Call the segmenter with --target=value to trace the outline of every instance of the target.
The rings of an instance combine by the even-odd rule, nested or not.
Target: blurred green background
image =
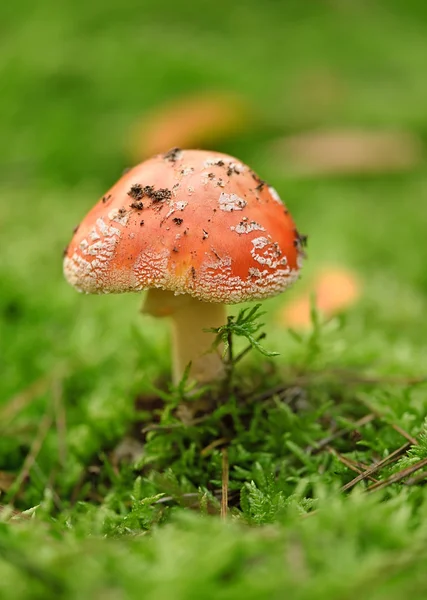
[[[424,145],[427,129],[427,105],[425,10],[423,2],[397,0],[366,2],[311,1],[221,2],[210,4],[187,2],[75,2],[57,4],[46,0],[40,3],[19,2],[19,9],[7,4],[0,9],[2,86],[0,120],[1,212],[0,221],[5,258],[2,262],[2,342],[8,349],[8,370],[2,376],[5,398],[47,367],[34,365],[53,349],[45,339],[52,335],[59,354],[70,339],[70,320],[78,323],[79,310],[93,316],[95,304],[110,320],[109,302],[133,322],[135,317],[127,308],[135,299],[105,300],[79,298],[61,279],[61,250],[69,241],[73,227],[100,196],[138,157],[138,149],[153,112],[160,121],[162,107],[196,94],[235,93],[248,115],[237,133],[224,134],[209,145],[237,155],[273,183],[289,206],[299,227],[310,235],[310,259],[307,274],[326,261],[350,264],[362,272],[369,285],[382,289],[388,298],[378,293],[375,298],[377,318],[391,310],[395,319],[407,318],[409,328],[418,321],[427,284],[425,229],[427,217]],[[410,148],[402,148],[404,168],[381,167],[368,174],[356,168],[348,174],[329,172],[302,177],[279,143],[290,134],[336,128],[349,130],[394,131],[408,135]],[[29,353],[18,369],[12,355],[20,337],[26,337]],[[38,320],[42,321],[37,352],[29,339]],[[25,311],[34,312],[28,324]]]
[[[298,298],[322,268],[339,266],[356,273],[361,283],[361,299],[347,310],[316,359],[316,368],[344,367],[381,375],[416,376],[425,372],[427,351],[427,162],[427,6],[422,0],[262,0],[199,2],[100,0],[64,2],[22,0],[0,6],[0,229],[2,256],[0,263],[0,474],[0,487],[6,494],[22,468],[43,416],[59,399],[66,414],[65,459],[53,427],[43,442],[35,468],[16,501],[20,509],[37,505],[51,484],[66,503],[82,472],[101,448],[107,450],[119,442],[134,420],[133,399],[170,371],[167,324],[139,316],[140,297],[87,297],[79,295],[62,279],[62,249],[69,242],[74,226],[123,171],[160,143],[159,151],[186,140],[239,156],[279,191],[301,230],[309,235],[309,256],[302,281],[288,295],[265,302],[268,347],[280,350],[279,368],[300,367],[304,352],[280,321],[282,307]],[[398,414],[405,426],[420,430],[427,402],[419,395],[413,414],[400,398]],[[207,98],[219,107],[213,118],[208,108],[192,122],[192,109]],[[162,149],[159,130],[170,130],[182,130]],[[249,379],[255,366],[251,358],[243,369]]]

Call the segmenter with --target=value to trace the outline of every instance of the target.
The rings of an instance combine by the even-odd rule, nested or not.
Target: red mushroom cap
[[[204,301],[230,304],[277,295],[297,279],[303,253],[302,247],[304,240],[298,233],[291,216],[273,188],[267,185],[248,167],[232,157],[215,152],[175,149],[140,164],[126,173],[92,209],[78,228],[66,252],[63,269],[67,280],[80,291],[88,293],[113,293],[143,290],[152,287],[190,295]]]

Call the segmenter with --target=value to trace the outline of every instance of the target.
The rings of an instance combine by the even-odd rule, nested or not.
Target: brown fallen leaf
[[[242,98],[230,93],[212,92],[208,93],[200,93],[183,97],[161,106],[146,114],[140,122],[133,127],[130,150],[131,158],[135,161],[139,161],[151,156],[168,150],[173,147],[194,148],[208,148],[226,138],[234,135],[244,127],[250,119],[250,110],[247,104]]]
[[[414,135],[408,132],[390,131],[375,131],[359,129],[336,129],[338,130],[308,132],[290,136],[274,143],[272,149],[273,159],[281,164],[286,164],[291,171],[301,175],[327,175],[336,174],[340,175],[385,173],[411,170],[421,163],[423,151],[421,141]]]
[[[326,317],[330,317],[343,311],[356,303],[361,294],[361,284],[358,278],[352,271],[342,268],[328,268],[319,274],[308,291],[280,310],[279,317],[279,321],[286,326],[301,328],[305,328],[310,326],[311,295],[314,293],[316,297],[316,305],[318,310]]]

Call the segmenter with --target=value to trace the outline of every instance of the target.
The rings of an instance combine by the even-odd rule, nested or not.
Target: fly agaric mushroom
[[[65,254],[64,273],[69,283],[83,293],[114,293],[148,291],[142,312],[155,316],[169,316],[173,324],[173,381],[179,382],[187,366],[191,362],[190,377],[199,382],[220,378],[225,371],[219,354],[209,352],[215,335],[203,330],[220,326],[226,323],[226,305],[270,297],[283,291],[298,278],[305,238],[300,236],[288,211],[273,188],[260,179],[250,168],[230,156],[214,152],[175,149],[148,160],[128,171],[90,211],[78,228]]]

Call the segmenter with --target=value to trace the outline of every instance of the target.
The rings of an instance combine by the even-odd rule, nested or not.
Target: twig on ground
[[[411,486],[416,485],[426,480],[427,476],[427,471],[425,471],[407,480],[405,483],[407,486]]]
[[[306,448],[306,452],[310,455],[316,454],[324,449],[329,446],[331,442],[336,440],[357,429],[364,426],[373,421],[376,417],[376,415],[371,413],[352,423],[349,427],[341,429],[335,432],[329,436],[323,439],[316,443],[316,446]]]
[[[58,379],[54,379],[52,386],[53,406],[54,410],[58,441],[58,452],[59,462],[62,467],[64,467],[66,462],[67,457],[66,434],[66,414],[63,399],[63,390],[62,381]]]
[[[228,439],[224,437],[217,439],[210,443],[209,445],[202,449],[200,454],[205,457],[210,451],[223,444],[228,442]]]
[[[404,430],[400,426],[395,424],[391,424],[391,427],[398,433],[403,437],[409,441],[412,445],[418,445],[418,443],[417,439],[412,436]]]
[[[324,379],[328,376],[334,376],[338,383],[344,383],[347,385],[375,385],[385,383],[393,385],[418,385],[427,383],[427,377],[394,377],[390,376],[378,377],[370,377],[357,374],[349,371],[338,369],[332,369],[317,373],[313,373],[296,376],[289,372],[289,377],[292,381],[293,386],[297,385],[301,386],[310,384],[320,379]],[[260,401],[265,400],[273,396],[286,390],[288,386],[281,384],[253,397],[248,398],[252,401]]]
[[[347,491],[355,486],[356,484],[372,475],[377,472],[383,467],[395,461],[405,452],[409,449],[411,445],[410,443],[407,443],[397,449],[388,456],[370,467],[346,484],[342,486],[341,491]]]
[[[221,507],[221,517],[224,521],[226,519],[228,511],[228,492],[229,476],[229,472],[228,453],[226,448],[222,448],[222,484]]]
[[[361,474],[363,471],[355,462],[345,457],[333,448],[331,446],[327,446],[327,450],[346,466],[353,471],[359,474]],[[378,481],[371,476],[368,476],[368,479],[375,483]]]
[[[378,418],[384,421],[390,425],[394,430],[407,440],[413,445],[418,445],[418,441],[401,427],[398,425],[393,423],[389,423],[386,416],[384,415],[376,408],[366,399],[361,396],[356,396],[357,400],[365,406]]]
[[[422,468],[427,466],[427,458],[426,458],[392,475],[388,478],[384,480],[379,481],[367,488],[366,492],[371,492],[388,486],[394,483],[398,482]]]
[[[40,423],[36,436],[24,461],[22,468],[10,490],[11,497],[9,497],[9,502],[13,503],[20,491],[23,483],[28,476],[40,451],[46,436],[53,422],[53,418],[50,413],[46,413]]]

